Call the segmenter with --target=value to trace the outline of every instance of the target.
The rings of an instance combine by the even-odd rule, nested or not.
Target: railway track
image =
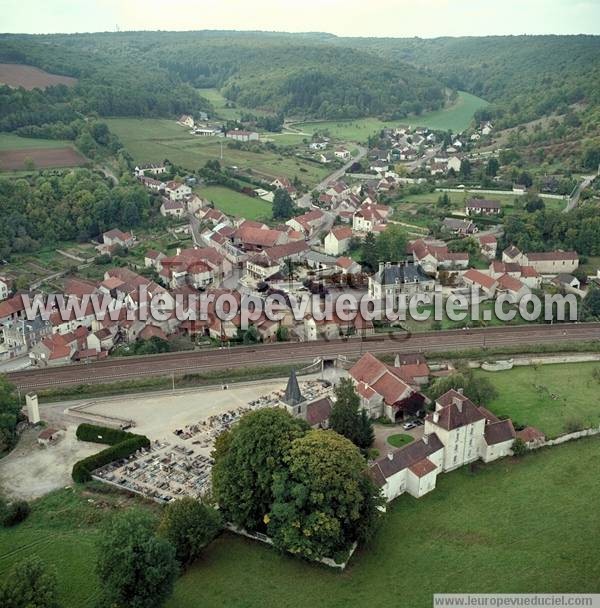
[[[523,326],[465,330],[454,330],[368,337],[364,339],[352,338],[345,340],[306,342],[297,344],[283,343],[227,348],[212,348],[201,351],[172,353],[139,357],[113,358],[89,364],[76,364],[62,367],[25,370],[8,374],[9,379],[21,389],[26,390],[90,383],[101,383],[145,377],[174,375],[178,376],[205,371],[264,366],[286,363],[304,363],[319,358],[334,358],[341,355],[353,359],[368,351],[377,354],[444,351],[477,348],[522,345],[538,345],[600,339],[600,323]]]

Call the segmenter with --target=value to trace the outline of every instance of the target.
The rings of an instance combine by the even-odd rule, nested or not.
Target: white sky
[[[260,30],[300,32],[313,31],[328,32],[342,36],[372,36],[421,37],[506,34],[600,34],[600,0],[196,0],[0,0],[0,31],[32,33],[114,31],[117,25],[121,30],[190,30],[215,29]]]

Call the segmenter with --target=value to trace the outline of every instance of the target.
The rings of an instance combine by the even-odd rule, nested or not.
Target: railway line
[[[600,340],[600,323],[575,324],[528,326],[425,332],[414,334],[398,334],[330,341],[319,341],[300,343],[281,343],[252,346],[213,348],[200,351],[172,353],[139,357],[113,358],[89,364],[77,364],[61,367],[25,370],[8,374],[8,378],[22,390],[30,390],[69,385],[103,383],[143,377],[181,375],[228,369],[266,366],[285,363],[306,363],[318,358],[328,359],[343,356],[353,359],[368,351],[377,354],[445,351],[478,348],[522,345],[526,346],[595,340]]]

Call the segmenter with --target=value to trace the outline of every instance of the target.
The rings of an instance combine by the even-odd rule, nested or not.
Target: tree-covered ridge
[[[587,104],[590,108],[600,103],[600,36],[507,36],[419,39],[342,39],[337,43],[369,49],[386,58],[407,62],[426,69],[443,80],[450,87],[471,92],[493,103],[487,110],[495,120],[498,127],[509,127],[555,113],[562,113],[569,104]]]
[[[88,170],[80,169],[59,175],[41,173],[30,179],[0,179],[0,257],[4,258],[15,252],[25,252],[34,251],[44,245],[53,244],[59,241],[86,240],[114,227],[130,229],[146,222],[150,216],[151,208],[149,195],[141,185],[134,183],[127,185],[112,186],[110,181]]]
[[[333,45],[331,36],[228,32],[134,32],[116,33],[38,36],[0,36],[0,60],[34,65],[48,71],[78,77],[80,81],[72,91],[61,91],[68,100],[77,99],[74,109],[104,115],[139,116],[172,115],[201,108],[203,102],[192,87],[219,87],[231,99],[246,107],[320,118],[352,117],[374,115],[397,117],[442,107],[446,99],[444,88],[437,79],[410,65],[382,58],[372,52]],[[36,95],[32,95],[25,103],[34,103]]]
[[[104,47],[84,43],[86,37],[53,36],[45,37],[9,36],[0,36],[0,61],[33,65],[49,72],[77,77],[78,83],[72,88],[60,85],[43,90],[13,89],[0,85],[0,130],[13,130],[26,125],[41,125],[60,121],[68,123],[78,117],[94,113],[104,116],[169,116],[208,108],[209,104],[189,85],[172,73],[138,53],[135,48],[123,47],[117,44]]]

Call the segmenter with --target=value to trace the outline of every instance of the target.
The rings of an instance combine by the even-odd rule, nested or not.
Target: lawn
[[[600,370],[600,361],[586,363],[554,364],[518,367],[511,370],[500,372],[491,372],[477,371],[478,377],[484,377],[491,381],[498,391],[499,396],[486,405],[496,414],[510,416],[516,423],[538,427],[551,438],[566,432],[568,423],[575,422],[586,428],[600,423]],[[599,377],[593,377],[596,372]]]
[[[328,130],[331,136],[342,140],[359,141],[366,141],[369,136],[383,128],[404,125],[408,124],[413,127],[421,126],[436,130],[451,130],[457,133],[467,128],[477,110],[486,106],[487,102],[480,98],[465,92],[459,92],[456,103],[442,110],[426,113],[419,116],[412,116],[400,121],[385,122],[376,118],[369,118],[342,120],[320,121],[297,123],[293,126],[304,132],[311,134],[319,130]]]
[[[217,159],[225,165],[238,167],[270,181],[276,177],[283,176],[293,179],[296,175],[303,182],[311,187],[320,181],[330,172],[328,168],[317,163],[299,159],[291,155],[285,155],[270,151],[252,152],[229,147],[229,140],[213,137],[199,137],[190,135],[187,129],[177,125],[175,121],[163,119],[148,119],[114,118],[107,120],[109,127],[121,140],[136,162],[157,162],[167,159],[190,170],[195,170],[203,166],[208,160]]]
[[[585,592],[600,593],[600,561],[596,558],[600,536],[595,505],[600,499],[597,467],[600,439],[595,437],[533,453],[520,460],[504,459],[488,466],[478,466],[474,472],[464,469],[439,476],[436,490],[418,500],[405,494],[391,505],[379,532],[370,544],[357,552],[343,575],[279,553],[263,544],[225,534],[207,549],[202,559],[179,580],[167,608],[194,608],[198,606],[238,606],[246,608],[361,607],[386,608],[399,604],[412,608],[430,607],[434,592]],[[95,542],[99,535],[98,526],[117,506],[118,494],[101,495],[61,490],[38,501],[29,520],[14,529],[0,529],[0,573],[5,573],[14,562],[34,553],[56,566],[64,608],[91,608],[99,594],[94,570]],[[399,564],[410,563],[410,570],[399,572]]]
[[[243,110],[257,116],[267,113],[263,111],[255,109],[241,108],[237,106],[237,104],[230,102],[224,97],[218,89],[212,88],[202,88],[198,90],[199,94],[211,103],[217,115],[224,120],[239,120]],[[235,107],[226,107],[227,103],[231,104]]]
[[[391,435],[387,437],[387,441],[391,446],[396,447],[401,447],[413,441],[413,437],[410,435],[402,433]]]
[[[260,219],[271,219],[272,211],[270,203],[257,197],[251,197],[222,186],[208,186],[196,190],[200,196],[213,202],[217,208],[229,215],[255,220]]]

